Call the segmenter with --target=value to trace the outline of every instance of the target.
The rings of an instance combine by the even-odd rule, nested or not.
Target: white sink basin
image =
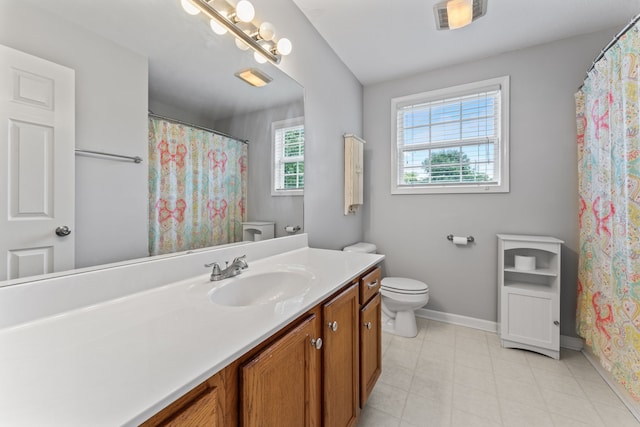
[[[309,290],[316,275],[303,269],[291,268],[252,274],[249,272],[221,281],[221,285],[208,292],[210,301],[216,304],[227,306],[235,306],[239,307],[275,303],[292,298],[301,296]]]

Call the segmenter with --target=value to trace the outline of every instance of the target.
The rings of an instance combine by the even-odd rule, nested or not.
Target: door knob
[[[66,236],[70,234],[71,233],[71,229],[67,226],[60,226],[56,228],[55,233],[58,236]]]

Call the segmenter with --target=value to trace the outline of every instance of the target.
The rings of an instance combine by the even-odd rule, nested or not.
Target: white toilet
[[[420,281],[406,278],[394,277],[386,277],[382,279],[381,287],[382,301],[382,326],[384,331],[397,335],[405,337],[415,337],[417,334],[417,328],[415,316],[415,310],[426,305],[429,299],[429,290],[428,285]],[[361,242],[344,248],[344,251],[352,252],[375,253],[377,249],[374,244]]]

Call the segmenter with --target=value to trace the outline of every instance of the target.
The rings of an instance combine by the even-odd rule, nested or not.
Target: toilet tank
[[[349,252],[372,253],[376,253],[377,249],[376,245],[369,243],[364,242],[360,242],[343,248],[343,251]]]
[[[251,221],[249,222],[243,222],[243,241],[258,241],[262,240],[271,239],[275,237],[275,222],[271,221]]]

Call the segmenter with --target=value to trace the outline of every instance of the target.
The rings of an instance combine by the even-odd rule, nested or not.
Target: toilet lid
[[[398,293],[411,294],[423,294],[428,293],[428,285],[420,281],[412,279],[395,277],[386,277],[382,279],[381,288],[387,290]]]

